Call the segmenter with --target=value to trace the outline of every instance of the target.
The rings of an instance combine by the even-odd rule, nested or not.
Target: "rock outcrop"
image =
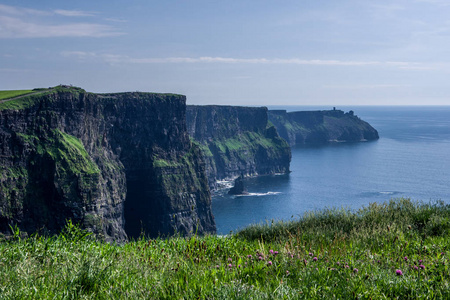
[[[280,136],[286,140],[292,146],[299,144],[323,144],[337,142],[354,142],[374,140],[379,138],[378,132],[371,125],[354,115],[353,110],[345,113],[341,110],[335,110],[313,111],[306,111],[288,112],[285,110],[269,110],[269,119],[275,126]]]
[[[137,237],[143,232],[148,236],[167,235],[177,232],[181,234],[215,232],[215,224],[211,209],[211,198],[205,174],[205,165],[199,147],[191,142],[186,130],[185,111],[185,97],[180,95],[144,93],[92,94],[78,88],[60,86],[40,93],[0,103],[0,232],[9,232],[9,226],[17,226],[23,231],[56,233],[64,227],[66,219],[70,219],[109,241]]]
[[[245,186],[244,180],[244,176],[242,175],[237,178],[236,178],[234,182],[234,186],[228,191],[228,194],[233,195],[247,195],[248,193]]]
[[[198,143],[204,154],[206,162],[206,169],[211,189],[217,188],[216,181],[226,179],[233,179],[242,174],[246,176],[263,175],[289,172],[289,167],[291,156],[290,148],[286,141],[279,136],[274,126],[268,122],[267,108],[259,107],[217,106],[218,105],[200,106],[188,105],[186,116],[189,135]]]

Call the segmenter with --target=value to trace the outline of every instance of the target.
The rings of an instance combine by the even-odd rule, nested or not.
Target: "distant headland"
[[[182,95],[135,92],[95,94],[67,84],[49,88],[15,91],[0,91],[0,232],[7,234],[12,226],[18,226],[22,232],[40,232],[54,234],[63,229],[68,219],[108,241],[120,241],[143,234],[150,236],[166,236],[176,233],[184,235],[214,233],[216,229],[211,207],[211,189],[215,189],[219,180],[249,176],[288,173],[291,157],[290,145],[364,141],[378,139],[378,132],[351,112],[345,113],[340,110],[301,112],[271,111],[263,107],[215,106],[186,106],[186,97]]]

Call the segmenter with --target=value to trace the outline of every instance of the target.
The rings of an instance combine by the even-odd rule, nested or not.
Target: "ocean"
[[[213,194],[212,206],[216,221],[218,234],[227,234],[254,223],[261,223],[284,220],[298,219],[307,211],[311,211],[335,207],[355,210],[373,202],[382,203],[394,198],[404,197],[427,202],[441,200],[450,204],[450,106],[390,107],[371,106],[335,107],[345,111],[353,110],[355,114],[378,130],[380,137],[377,141],[354,143],[342,143],[319,146],[297,146],[292,149],[291,174],[247,178],[246,183],[250,196],[229,196],[226,189]],[[286,109],[290,111],[332,109],[332,107],[273,106],[268,109]]]

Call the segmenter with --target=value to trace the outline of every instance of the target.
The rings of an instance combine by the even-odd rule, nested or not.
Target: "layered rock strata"
[[[344,111],[333,109],[334,110],[314,111],[306,111],[288,112],[285,110],[269,110],[269,119],[275,126],[280,136],[286,140],[292,146],[300,144],[323,144],[337,142],[354,142],[374,140],[379,138],[378,132],[368,123],[362,120],[351,111],[344,113]]]
[[[261,107],[218,106],[216,105],[202,106],[188,105],[186,116],[189,135],[199,144],[205,157],[206,163],[206,169],[211,189],[217,188],[217,181],[225,179],[233,179],[242,174],[246,176],[263,175],[289,172],[289,166],[291,157],[290,146],[278,134],[274,126],[268,122],[267,108]]]
[[[109,241],[137,237],[143,233],[149,236],[166,235],[177,232],[182,234],[215,232],[215,224],[211,209],[211,198],[205,174],[205,166],[199,147],[191,142],[186,130],[185,113],[185,97],[181,95],[142,93],[94,94],[74,87],[57,87],[40,93],[4,102],[0,106],[0,231],[8,232],[10,226],[17,226],[23,231],[56,233],[64,227],[66,220],[70,219]]]

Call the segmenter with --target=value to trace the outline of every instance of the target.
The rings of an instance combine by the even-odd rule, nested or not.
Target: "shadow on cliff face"
[[[151,183],[155,181],[150,180],[151,175],[141,169],[140,171],[127,172],[127,193],[124,207],[125,231],[129,239],[137,239],[142,235],[154,237],[160,234],[166,234],[166,232],[154,231],[155,228],[162,229],[161,222],[157,216],[152,213],[156,212],[160,212],[164,209],[160,207],[160,202],[153,199],[154,188]]]
[[[57,233],[65,226],[65,220],[69,219],[108,241],[124,241],[127,235],[131,238],[138,238],[142,231],[147,237],[166,236],[175,232],[185,236],[196,231],[200,233],[215,232],[215,224],[211,209],[211,200],[200,149],[192,144],[186,130],[186,96],[171,94],[139,93],[96,94],[68,86],[60,86],[47,90],[43,93],[13,100],[0,106],[0,232],[9,233],[9,225],[18,225],[21,231],[32,233],[38,231]]]
[[[139,207],[145,205],[145,201],[140,201],[143,197],[142,192],[140,193],[139,189],[143,183],[138,181],[128,181],[127,189],[127,193],[124,207],[125,229],[126,234],[130,239],[133,238],[135,239],[139,237],[143,228],[142,220],[146,218],[144,218],[145,213],[148,209],[148,207]]]

